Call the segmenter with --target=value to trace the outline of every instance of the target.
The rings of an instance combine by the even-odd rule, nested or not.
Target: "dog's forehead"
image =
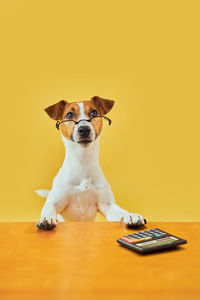
[[[87,112],[91,110],[91,109],[95,109],[96,107],[93,101],[89,100],[84,100],[86,101],[82,101],[78,102],[83,105],[82,106],[84,107],[85,112]]]
[[[68,110],[73,111],[79,111],[80,109],[80,105],[79,107],[78,102],[70,102],[72,103],[67,103],[65,110],[70,111]]]
[[[93,101],[89,100],[84,100],[82,101],[67,103],[65,110],[66,111],[70,111],[77,112],[81,110],[82,108],[86,112],[90,111],[92,109],[96,109],[96,107]]]
[[[71,102],[66,104],[65,109],[63,114],[63,118],[65,118],[65,116],[68,112],[72,112],[76,114],[75,115],[74,119],[78,120],[81,119],[87,118],[92,110],[96,109],[97,111],[97,108],[94,103],[93,101],[89,100],[82,100],[84,101]]]

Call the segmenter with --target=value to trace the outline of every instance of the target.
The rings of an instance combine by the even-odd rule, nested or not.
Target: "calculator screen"
[[[150,248],[156,246],[162,245],[166,245],[171,243],[175,241],[176,240],[178,239],[172,236],[168,236],[168,237],[158,239],[149,241],[148,242],[138,243],[136,245],[142,248]]]

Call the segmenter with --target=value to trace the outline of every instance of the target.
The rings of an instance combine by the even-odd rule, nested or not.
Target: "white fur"
[[[45,190],[39,189],[34,191],[36,192],[36,194],[40,196],[41,197],[47,198],[46,197],[48,196],[49,192],[49,190]]]
[[[83,102],[79,102],[78,104],[80,108],[80,115],[79,120],[82,119],[87,119],[86,114],[85,116],[84,106]]]
[[[140,220],[142,225],[144,222],[142,216],[137,214],[130,213],[119,207],[116,203],[111,189],[99,165],[99,142],[100,136],[92,142],[86,147],[82,147],[80,144],[66,139],[62,134],[62,138],[65,148],[65,158],[62,166],[53,181],[52,189],[49,191],[48,196],[41,213],[41,217],[39,223],[44,221],[44,219],[51,223],[52,222],[56,224],[58,213],[62,215],[63,220],[68,221],[94,221],[98,210],[100,212],[105,216],[108,221],[122,221],[127,224],[132,222],[135,223]],[[81,122],[75,126],[73,138],[74,137],[75,142],[78,137],[77,128],[85,123],[91,128],[91,134],[95,133],[94,129],[91,123],[87,122]],[[80,119],[87,119],[86,114],[85,116],[83,103],[78,103],[80,107]],[[38,193],[40,195],[45,195],[40,189]]]
[[[76,143],[79,139],[78,130],[80,126],[88,126],[91,130],[90,134],[90,138],[93,142],[95,139],[95,131],[91,123],[86,121],[81,121],[80,123],[75,126],[73,134],[73,138]],[[81,102],[78,103],[78,104],[80,108],[80,116],[78,120],[84,119],[88,119],[89,118],[85,115],[83,103]]]

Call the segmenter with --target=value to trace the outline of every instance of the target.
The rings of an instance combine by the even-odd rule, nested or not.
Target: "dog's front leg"
[[[123,209],[115,203],[115,200],[112,192],[110,188],[110,187],[100,193],[102,195],[98,204],[98,210],[105,216],[108,221],[120,221],[128,225],[135,225],[139,226],[145,224],[144,218],[139,214],[135,213],[130,213]]]
[[[115,203],[112,203],[108,208],[106,213],[106,217],[108,221],[120,221],[126,224],[127,225],[138,225],[138,226],[146,224],[143,218],[140,214],[127,212],[127,211],[123,209]]]
[[[37,225],[38,228],[44,230],[49,230],[54,228],[57,224],[57,214],[60,213],[67,204],[65,195],[59,191],[55,191],[53,188],[49,193],[49,194],[45,203],[42,209],[41,216],[42,217],[38,220]]]

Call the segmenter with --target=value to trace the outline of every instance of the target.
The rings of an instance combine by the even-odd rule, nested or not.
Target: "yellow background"
[[[95,95],[116,100],[115,106],[109,115],[113,122],[112,127],[104,126],[100,149],[101,165],[115,195],[117,203],[129,211],[141,213],[147,220],[158,221],[200,221],[200,150],[199,133],[200,97],[199,87],[200,73],[199,24],[199,1],[93,1],[49,1],[20,1],[1,1],[0,13],[1,43],[0,53],[1,65],[1,163],[0,221],[34,221],[39,217],[44,200],[33,193],[35,188],[50,188],[52,180],[62,163],[64,156],[64,149],[59,133],[55,128],[55,122],[46,115],[43,108],[62,99],[73,101],[88,99]]]

